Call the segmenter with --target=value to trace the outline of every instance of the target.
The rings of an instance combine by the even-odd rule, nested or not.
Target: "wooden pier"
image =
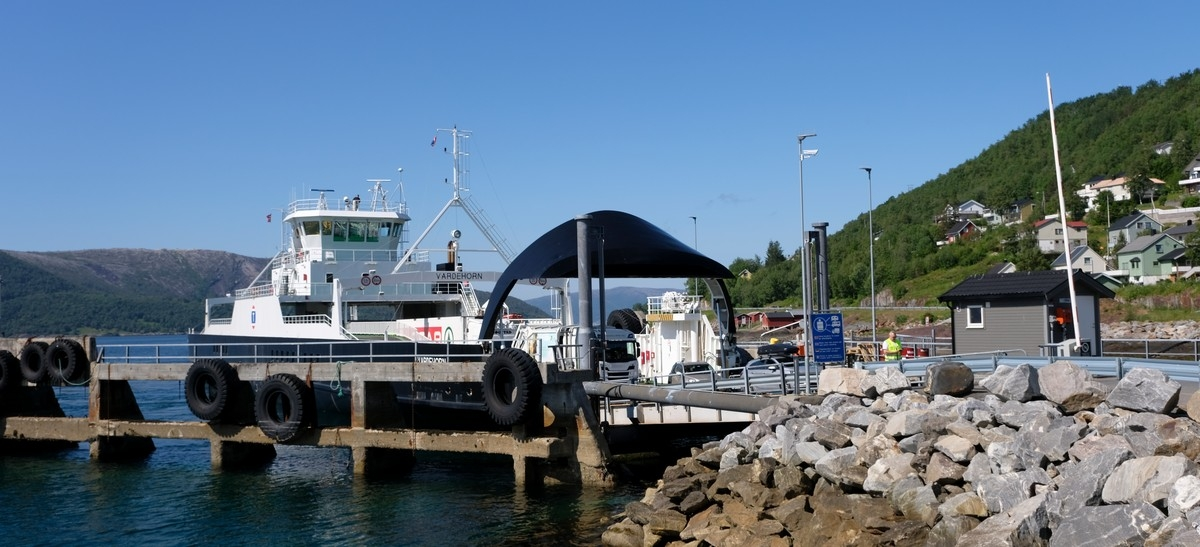
[[[308,428],[287,443],[293,445],[351,448],[355,474],[384,472],[412,464],[415,451],[432,451],[507,455],[513,457],[516,482],[523,485],[550,482],[607,486],[612,480],[607,468],[611,456],[593,406],[580,384],[592,375],[579,371],[559,371],[552,365],[543,370],[542,419],[538,424],[517,425],[506,431],[449,431],[398,427],[406,408],[397,401],[391,382],[480,382],[483,363],[231,363],[241,383],[257,382],[279,373],[293,374],[311,386],[316,382],[341,382],[350,389],[350,425]],[[85,339],[91,370],[87,385],[78,388],[88,390],[87,417],[65,417],[51,385],[22,383],[2,397],[0,454],[81,442],[90,443],[90,456],[97,461],[139,460],[149,456],[155,449],[152,439],[191,439],[210,442],[213,468],[260,467],[275,458],[277,442],[255,425],[185,421],[145,421],[129,381],[183,381],[190,364],[119,364],[94,361],[94,342]]]

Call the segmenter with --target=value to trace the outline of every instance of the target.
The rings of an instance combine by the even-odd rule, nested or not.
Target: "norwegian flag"
[[[437,136],[436,133],[431,142],[431,147],[436,146]]]
[[[271,215],[270,213],[266,215],[266,220],[269,224],[272,220],[272,213]]]

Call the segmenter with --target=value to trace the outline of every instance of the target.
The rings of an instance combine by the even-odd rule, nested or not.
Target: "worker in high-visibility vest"
[[[883,345],[885,360],[899,360],[902,350],[901,343],[897,340],[895,331],[890,331],[888,337],[884,342]]]

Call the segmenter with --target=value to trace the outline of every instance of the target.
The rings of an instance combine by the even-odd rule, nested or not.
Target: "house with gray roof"
[[[1179,182],[1180,187],[1189,193],[1196,193],[1200,187],[1200,154],[1185,167],[1182,178]]]
[[[1126,244],[1133,241],[1142,235],[1153,235],[1162,231],[1162,224],[1156,220],[1139,211],[1113,221],[1108,227],[1108,247],[1110,254],[1116,249],[1122,238]]]
[[[1108,267],[1103,257],[1088,246],[1075,246],[1071,251],[1070,269],[1078,269],[1091,274],[1107,271]],[[1062,253],[1051,263],[1051,268],[1055,270],[1064,270],[1068,268],[1067,253]]]
[[[1056,354],[1055,344],[1078,337],[1081,355],[1100,355],[1100,298],[1113,298],[1116,294],[1089,274],[1078,270],[1072,271],[1079,318],[1072,317],[1070,287],[1066,271],[1050,270],[971,276],[937,298],[951,309],[952,338],[952,353],[1023,352],[1029,355]]]
[[[1173,264],[1169,261],[1165,261],[1161,258],[1169,252],[1183,247],[1183,243],[1171,236],[1164,233],[1142,236],[1135,239],[1117,252],[1115,275],[1127,277],[1129,283],[1148,285],[1169,278],[1172,273]]]

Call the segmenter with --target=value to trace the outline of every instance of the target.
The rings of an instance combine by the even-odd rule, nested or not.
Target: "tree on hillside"
[[[773,240],[769,242],[766,254],[765,266],[769,267],[786,261],[786,257],[782,250],[781,244],[777,241]]]
[[[1189,265],[1193,265],[1200,264],[1200,229],[1187,234],[1184,239],[1185,247],[1185,251],[1184,255]]]

